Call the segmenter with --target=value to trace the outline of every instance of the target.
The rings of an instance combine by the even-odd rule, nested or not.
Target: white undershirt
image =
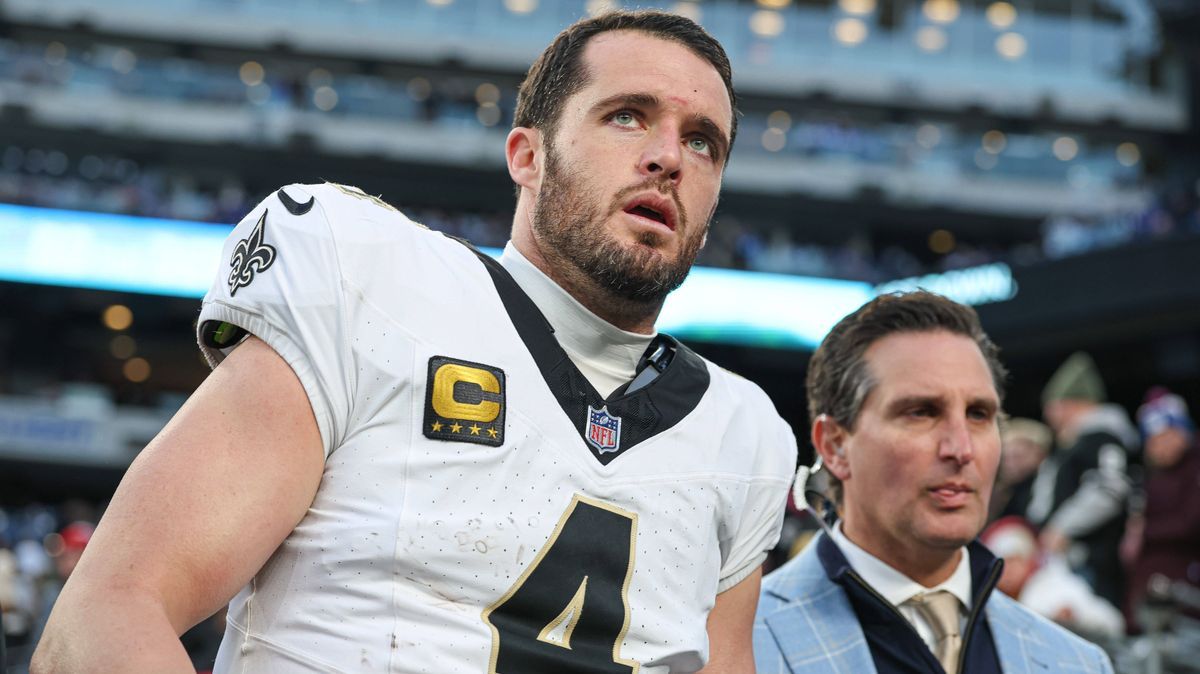
[[[540,310],[554,329],[556,339],[576,366],[598,392],[605,397],[635,377],[637,364],[655,334],[645,335],[621,330],[594,314],[523,256],[510,241],[505,248],[499,261]]]
[[[833,529],[833,539],[850,565],[867,584],[895,607],[913,626],[932,652],[936,653],[936,641],[932,627],[914,606],[903,603],[918,594],[939,590],[946,590],[959,599],[960,635],[965,627],[966,617],[971,605],[971,584],[969,551],[964,547],[958,564],[950,578],[936,586],[927,588],[861,548],[846,537],[839,520]]]

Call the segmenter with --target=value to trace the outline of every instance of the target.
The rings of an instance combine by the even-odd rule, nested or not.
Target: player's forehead
[[[618,94],[648,94],[689,114],[697,114],[709,117],[728,135],[731,129],[732,109],[727,88],[720,74],[711,62],[679,41],[636,30],[615,30],[601,33],[591,38],[583,51],[582,60],[588,76],[587,84],[574,96],[576,104],[585,105]]]

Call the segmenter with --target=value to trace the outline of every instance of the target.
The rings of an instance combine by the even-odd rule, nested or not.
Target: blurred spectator
[[[1138,447],[1138,436],[1124,409],[1107,403],[1105,387],[1094,361],[1086,353],[1076,352],[1057,370],[1043,391],[1043,415],[1057,437],[1058,448],[1042,465],[1033,487],[1033,495],[1027,514],[1031,522],[1041,527],[1041,543],[1048,553],[1065,554],[1071,568],[1085,578],[1099,595],[1114,605],[1120,605],[1123,598],[1124,578],[1118,555],[1131,488],[1127,468],[1131,453]]]
[[[1023,418],[1012,418],[1002,426],[1002,450],[1000,466],[990,505],[991,519],[1013,515],[1024,517],[1032,496],[1032,489],[1038,470],[1053,445],[1053,434],[1049,427],[1035,420]]]
[[[9,643],[14,651],[27,647],[32,643],[31,634],[33,626],[34,601],[32,595],[32,589],[28,580],[20,572],[17,556],[11,550],[0,547],[0,616],[4,628],[0,632],[0,639]]]
[[[38,602],[32,644],[36,646],[51,611],[66,581],[78,563],[81,556],[94,531],[94,524],[82,521],[75,521],[65,526],[60,532],[47,535],[44,543],[46,552],[53,561],[55,573],[36,578]]]
[[[57,540],[51,539],[49,552],[54,559],[57,572],[60,580],[65,582],[78,564],[80,558],[94,531],[94,524],[82,521],[75,521],[63,528]]]
[[[3,627],[7,642],[8,674],[26,674],[30,657],[65,579],[74,569],[93,529],[91,524],[79,519],[91,519],[95,513],[93,505],[71,500],[54,509],[35,503],[16,510],[0,510],[0,605],[3,609]],[[60,521],[75,522],[60,529]]]
[[[1184,399],[1161,388],[1155,388],[1148,393],[1146,401],[1138,411],[1137,420],[1143,436],[1147,474],[1144,486],[1144,511],[1131,516],[1123,553],[1130,564],[1130,580],[1125,612],[1133,633],[1141,630],[1136,621],[1137,611],[1145,596],[1148,580],[1156,573],[1200,588],[1200,446]],[[1200,614],[1192,613],[1193,617],[1200,618]]]
[[[1119,638],[1124,632],[1124,620],[1116,607],[1095,594],[1090,585],[1072,571],[1060,555],[1043,553],[1032,527],[1022,518],[1010,516],[996,521],[981,534],[981,542],[1004,561],[1004,571],[996,588],[1025,605],[1035,612],[1093,640]]]

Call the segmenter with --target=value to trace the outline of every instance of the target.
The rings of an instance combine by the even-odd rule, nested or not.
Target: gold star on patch
[[[459,423],[455,423],[450,426],[450,431],[454,433],[458,433],[461,431],[462,427]]]
[[[442,430],[443,424],[439,421],[435,421],[432,425],[432,432],[438,432]]]
[[[498,434],[497,430],[494,428],[489,428],[487,429],[488,435],[492,438],[497,438]]]
[[[480,433],[481,427],[474,423],[469,429],[472,435],[479,435]]]

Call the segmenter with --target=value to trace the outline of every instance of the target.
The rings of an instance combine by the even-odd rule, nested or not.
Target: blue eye
[[[612,117],[612,121],[622,126],[629,126],[636,123],[636,117],[631,112],[625,111],[615,113]]]
[[[688,143],[689,148],[697,152],[711,154],[711,147],[708,139],[696,137],[689,140]]]

